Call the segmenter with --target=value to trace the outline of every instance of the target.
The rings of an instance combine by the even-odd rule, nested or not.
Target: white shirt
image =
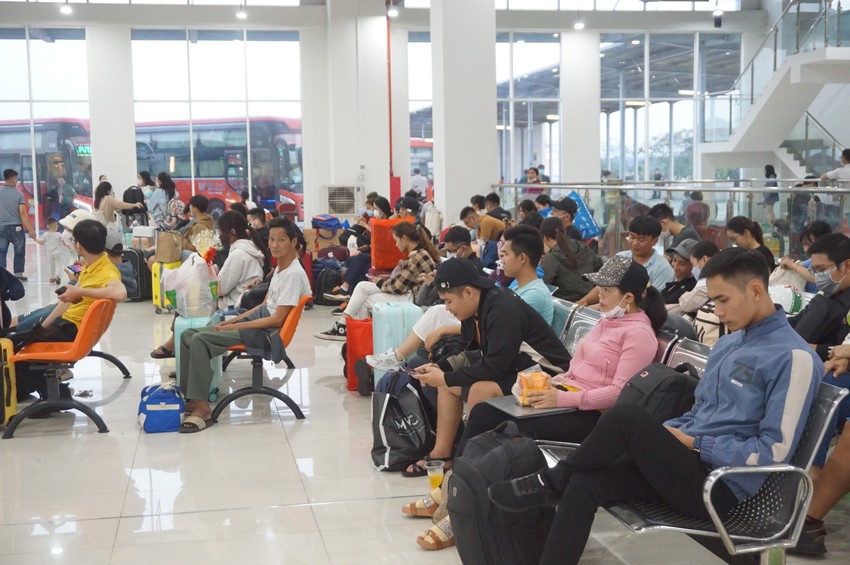
[[[826,177],[831,180],[850,180],[850,162],[848,164],[833,170],[826,173]]]
[[[302,295],[312,294],[307,276],[298,260],[294,259],[287,268],[281,271],[277,269],[272,278],[269,288],[266,301],[266,306],[271,314],[280,306],[297,306]]]
[[[670,263],[659,254],[653,250],[653,254],[647,263],[643,265],[646,269],[650,279],[652,286],[659,290],[663,290],[667,283],[675,281],[675,275]],[[617,253],[617,255],[633,258],[631,249]]]
[[[415,191],[421,196],[425,196],[427,192],[428,182],[426,178],[420,174],[411,177],[410,182],[410,189]]]

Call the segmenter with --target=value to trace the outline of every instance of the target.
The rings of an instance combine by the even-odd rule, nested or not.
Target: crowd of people
[[[422,477],[431,461],[441,461],[447,474],[469,440],[512,418],[524,434],[582,445],[558,466],[491,486],[491,503],[512,513],[541,505],[559,506],[543,551],[542,563],[577,563],[584,550],[597,507],[619,499],[661,501],[694,518],[709,518],[701,494],[706,475],[716,467],[787,463],[793,455],[820,381],[850,387],[850,331],[846,322],[850,304],[850,239],[821,221],[804,226],[800,237],[805,256],[776,258],[766,245],[760,224],[740,215],[725,222],[724,250],[688,221],[698,213],[678,214],[664,203],[629,213],[625,239],[627,248],[604,260],[596,244],[575,225],[580,203],[569,197],[554,200],[543,189],[507,211],[497,193],[472,196],[470,205],[445,216],[458,219],[444,229],[428,229],[427,187],[420,184],[395,202],[373,193],[347,234],[349,251],[339,285],[323,294],[339,318],[316,338],[345,342],[348,322],[369,317],[375,304],[412,301],[425,311],[403,343],[365,357],[366,364],[379,371],[407,370],[435,414],[436,443],[428,454],[401,470],[405,476]],[[168,174],[138,173],[144,202],[124,203],[105,179],[96,187],[94,211],[73,210],[49,222],[40,237],[31,228],[14,171],[7,170],[0,198],[0,244],[15,246],[14,275],[24,279],[23,259],[16,254],[26,232],[46,248],[51,284],[69,279],[57,302],[11,320],[17,346],[33,340],[73,341],[86,310],[99,297],[122,301],[138,278],[121,259],[120,212],[144,211],[154,227],[182,232],[183,259],[195,252],[194,237],[205,231],[216,232],[224,248],[219,257],[219,307],[239,309],[236,314],[209,328],[185,330],[177,343],[172,336],[150,353],[157,360],[181,355],[176,375],[188,402],[180,433],[198,433],[212,425],[209,394],[214,374],[209,361],[237,343],[252,347],[279,342],[270,338],[311,287],[301,261],[307,247],[297,223],[256,206],[246,195],[213,221],[206,196],[195,195],[183,202]],[[638,407],[615,404],[628,379],[653,362],[657,349],[657,332],[679,316],[711,350],[693,409],[661,425]],[[842,435],[831,455],[829,432],[814,461],[815,495],[797,551],[805,555],[826,553],[823,517],[850,488],[850,440]],[[515,419],[486,401],[511,394],[519,372],[535,366],[548,375],[546,389],[527,394],[532,407],[575,409],[529,419]],[[443,488],[403,506],[404,514],[431,518],[434,523],[415,540],[425,549],[438,550],[455,544]],[[554,328],[553,296],[600,312],[601,319],[570,355]],[[372,219],[396,218],[391,237],[402,258],[391,272],[370,274]],[[773,272],[797,275],[814,295],[802,311],[790,316],[770,298],[770,280]],[[761,488],[762,475],[722,480],[712,499],[721,517]],[[44,370],[23,365],[18,370],[19,394],[44,393]],[[830,430],[840,434],[850,416],[850,403],[845,403]],[[244,296],[262,285],[266,295],[245,309]],[[269,359],[283,359],[282,347],[265,347]],[[533,167],[526,172],[529,184],[544,176]],[[69,263],[80,265],[78,275],[63,268]]]

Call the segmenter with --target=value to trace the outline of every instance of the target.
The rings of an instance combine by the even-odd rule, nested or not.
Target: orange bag
[[[410,220],[406,218],[395,218],[393,219],[373,219],[370,221],[371,233],[371,264],[373,269],[382,270],[391,270],[395,268],[399,261],[407,257],[407,253],[402,254],[396,246],[392,234],[391,228],[396,224]]]
[[[373,326],[371,317],[364,319],[347,319],[346,344],[346,372],[347,390],[354,391],[358,389],[358,379],[354,369],[355,362],[373,353]]]

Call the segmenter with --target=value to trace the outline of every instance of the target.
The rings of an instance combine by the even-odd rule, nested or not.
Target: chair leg
[[[226,371],[229,365],[240,353],[232,350],[223,360],[222,367],[222,371]]]
[[[118,359],[114,356],[108,353],[93,350],[89,354],[90,357],[94,357],[101,358],[108,361],[117,367],[122,374],[124,379],[131,378],[131,374],[125,365]]]
[[[278,399],[285,403],[293,413],[297,419],[305,419],[303,412],[297,404],[292,398],[278,390],[270,387],[264,386],[263,381],[263,362],[261,357],[254,357],[252,360],[252,385],[238,390],[228,395],[218,402],[212,413],[212,418],[216,423],[218,418],[225,408],[231,403],[241,397],[254,394],[267,395]]]
[[[785,565],[786,561],[786,552],[785,548],[774,548],[770,549],[764,550],[759,554],[759,565]]]

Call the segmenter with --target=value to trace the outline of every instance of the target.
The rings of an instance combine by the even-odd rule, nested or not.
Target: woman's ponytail
[[[421,226],[417,226],[417,230],[419,237],[419,245],[426,250],[426,251],[431,257],[434,262],[438,264],[440,261],[440,255],[430,238],[426,230]]]
[[[649,286],[642,295],[635,295],[635,305],[643,311],[649,319],[652,327],[655,332],[659,331],[667,320],[668,314],[664,301],[659,292],[656,288]],[[624,292],[630,292],[623,289],[619,289]]]

